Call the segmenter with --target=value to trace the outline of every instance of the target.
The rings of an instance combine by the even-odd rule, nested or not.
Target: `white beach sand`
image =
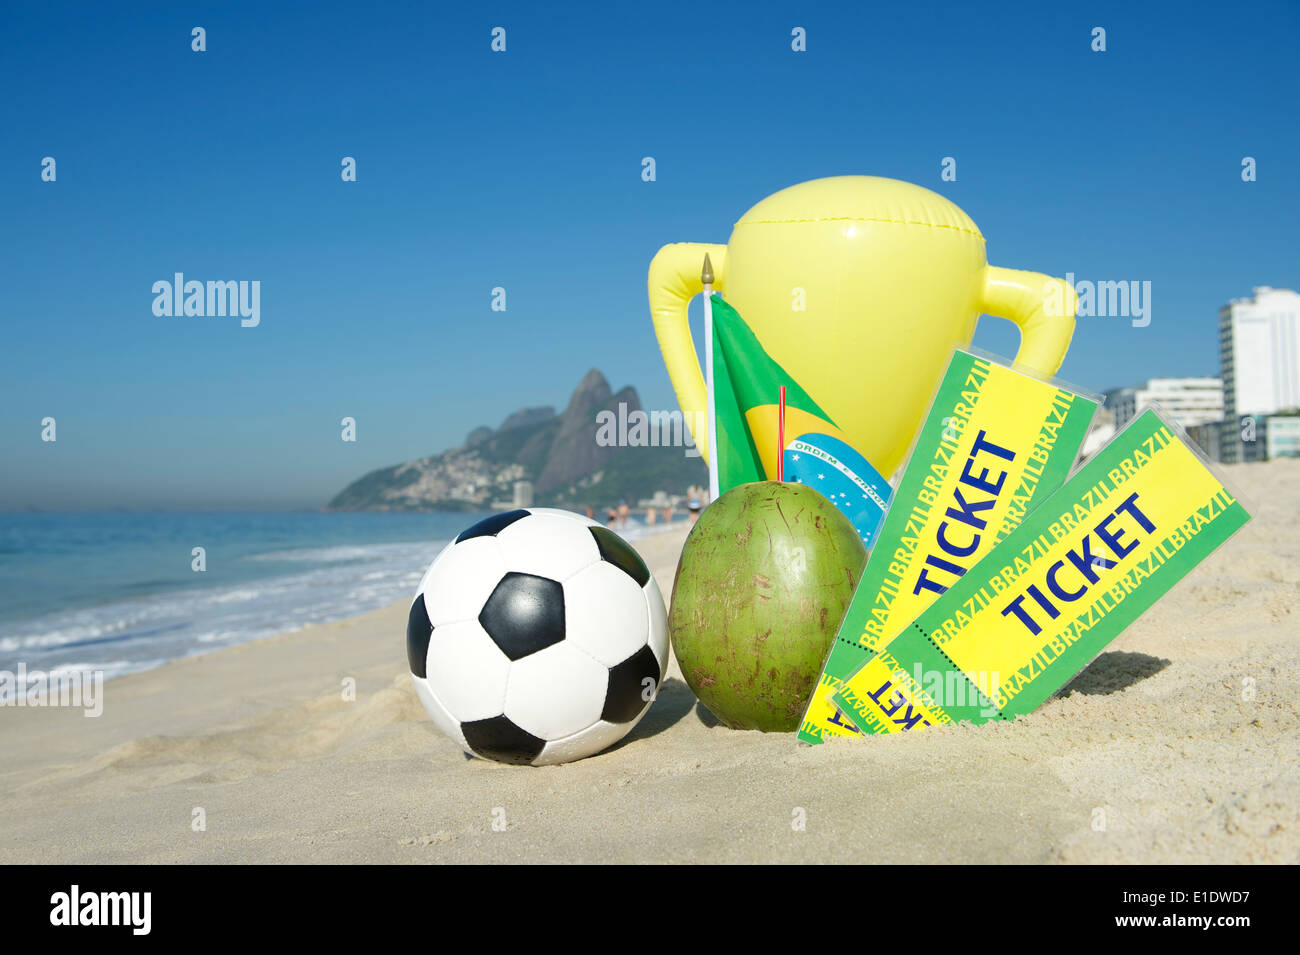
[[[675,666],[653,709],[626,741],[610,751],[570,765],[536,769],[468,760],[426,718],[405,675],[405,605],[181,661],[106,683],[104,715],[93,720],[71,709],[0,709],[0,862],[686,862],[1300,862],[1300,486],[1300,460],[1227,468],[1229,480],[1257,510],[1256,520],[1139,621],[1074,681],[1070,690],[1014,724],[949,728],[805,748],[789,736],[728,731],[697,706]],[[637,543],[667,595],[685,532],[675,529]],[[356,680],[356,702],[343,700],[344,679]],[[191,824],[200,808],[206,829]]]

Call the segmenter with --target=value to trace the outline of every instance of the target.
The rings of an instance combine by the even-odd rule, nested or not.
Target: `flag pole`
[[[706,410],[709,483],[709,501],[715,500],[720,496],[714,380],[712,295],[714,276],[709,255],[705,253],[701,276],[703,286],[704,312],[705,360],[707,406]]]

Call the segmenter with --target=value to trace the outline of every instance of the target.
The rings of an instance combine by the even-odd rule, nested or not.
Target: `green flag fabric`
[[[839,436],[837,427],[800,384],[768,355],[745,320],[717,294],[712,295],[714,420],[720,493],[742,483],[775,479],[777,456],[777,410],[780,386],[786,386],[787,425],[786,442],[813,429]]]

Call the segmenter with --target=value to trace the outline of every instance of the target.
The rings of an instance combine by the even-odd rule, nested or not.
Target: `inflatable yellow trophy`
[[[737,222],[727,245],[680,243],[663,246],[650,265],[648,287],[655,330],[673,386],[698,446],[707,457],[706,389],[688,323],[687,302],[702,290],[701,267],[706,252],[711,256],[715,288],[747,323],[767,353],[810,394],[848,440],[887,480],[894,474],[907,451],[953,345],[969,345],[981,312],[1009,319],[1022,329],[1016,367],[1045,377],[1057,373],[1072,338],[1077,298],[1066,282],[1039,273],[988,266],[984,238],[972,220],[950,200],[914,184],[880,177],[844,176],[810,181],[787,188],[759,202]]]

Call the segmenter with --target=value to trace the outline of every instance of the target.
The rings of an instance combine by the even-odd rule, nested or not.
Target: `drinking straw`
[[[778,442],[777,465],[777,481],[783,481],[783,457],[785,441],[786,386],[782,385],[779,388],[778,417]]]

